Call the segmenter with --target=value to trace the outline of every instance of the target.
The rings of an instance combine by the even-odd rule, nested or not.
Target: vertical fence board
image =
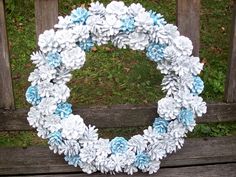
[[[200,0],[177,0],[176,5],[177,3],[177,9],[176,7],[177,15],[177,25],[181,34],[186,36],[190,38],[192,40],[194,48],[193,52],[194,56],[199,56],[200,42]]]
[[[35,0],[35,10],[36,28],[36,36],[38,40],[39,33],[40,34],[45,30],[53,28],[53,26],[57,23],[58,19],[58,0]]]
[[[226,78],[225,93],[225,101],[228,102],[236,102],[236,0],[234,0],[233,14],[232,27],[231,41],[230,52],[229,60],[228,65],[228,73]]]
[[[13,109],[14,107],[14,99],[12,85],[11,70],[9,60],[9,54],[8,41],[6,27],[5,11],[4,4],[4,0],[0,0],[0,108],[9,109]]]

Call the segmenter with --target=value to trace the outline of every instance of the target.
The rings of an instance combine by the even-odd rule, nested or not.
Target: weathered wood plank
[[[192,40],[194,48],[193,52],[194,56],[199,56],[200,42],[200,0],[177,0],[176,5],[177,3],[177,9],[176,7],[177,15],[177,25],[181,34],[186,36],[190,38]]]
[[[7,34],[6,28],[5,11],[4,4],[4,0],[0,0],[0,108],[9,109],[13,109],[14,107],[14,99],[12,85],[11,71],[9,59],[9,50]]]
[[[225,100],[228,102],[236,102],[236,1],[234,1],[233,15],[232,26],[231,43],[230,51],[230,55],[228,65],[228,73],[226,78],[225,93]]]
[[[107,107],[109,106],[95,107],[87,107],[89,108],[84,107],[75,110],[74,113],[79,114],[84,118],[86,124],[90,124],[95,125],[100,128],[111,127],[123,127],[142,126],[151,125],[153,121],[156,116],[156,109],[155,105],[138,106],[130,105],[118,105],[114,106]],[[236,121],[236,103],[229,104],[223,103],[212,103],[208,105],[208,111],[206,115],[202,118],[198,118],[197,121],[199,123],[214,122],[219,122]],[[0,110],[0,131],[15,130],[33,130],[28,124],[26,117],[27,117],[27,110],[20,110],[12,111]]]
[[[36,28],[36,35],[38,40],[39,33],[40,34],[45,30],[53,28],[53,26],[57,23],[58,19],[58,0],[35,0],[35,10]]]
[[[230,177],[235,177],[236,171],[236,163],[231,163],[227,164],[219,164],[213,165],[195,166],[187,167],[167,168],[161,168],[158,172],[158,173],[151,175],[154,177],[204,177],[221,177],[225,176]],[[112,176],[98,173],[87,175],[88,174],[78,173],[76,174],[61,174],[41,175],[33,175],[33,177],[91,177]],[[131,176],[136,177],[150,176],[146,173],[135,173],[135,174]],[[116,176],[121,177],[127,177],[127,175],[123,174],[116,174]],[[18,177],[16,176],[10,176],[13,177]]]
[[[25,149],[21,148],[0,148],[0,175],[28,174],[37,174],[62,173],[66,173],[79,172],[82,171],[78,168],[72,167],[67,165],[63,159],[63,157],[53,153],[46,147],[29,147]],[[200,165],[204,165],[224,163],[236,163],[236,137],[221,137],[219,138],[211,138],[207,139],[201,138],[191,139],[187,139],[185,144],[183,148],[176,153],[171,155],[163,161],[161,167],[176,167],[183,166]]]

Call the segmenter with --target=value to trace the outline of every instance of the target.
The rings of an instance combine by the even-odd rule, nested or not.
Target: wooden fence
[[[236,173],[236,137],[223,137],[221,138],[200,138],[187,140],[187,142],[183,149],[175,155],[168,157],[162,164],[162,168],[157,176],[179,176],[183,177],[192,176],[214,176],[218,177],[222,176],[233,177]],[[32,147],[24,149],[15,147],[17,148],[0,148],[0,175],[7,175],[11,176],[18,175],[22,175],[47,176],[47,174],[58,176],[66,176],[70,177],[77,176],[86,176],[82,174],[73,174],[79,173],[81,169],[70,167],[64,163],[62,157],[52,154],[47,147]],[[15,110],[12,84],[10,63],[4,6],[4,0],[0,0],[0,109],[0,131],[32,130],[28,124],[26,119],[27,109]],[[121,105],[109,107],[105,106],[101,107],[93,107],[83,108],[74,111],[79,113],[84,117],[86,117],[85,122],[94,124],[98,127],[111,127],[140,126],[149,125],[156,113],[156,108],[152,105],[139,106],[135,105]],[[236,0],[234,1],[231,42],[229,58],[228,71],[225,87],[225,102],[217,103],[208,103],[208,111],[203,119],[198,119],[198,123],[215,122],[227,122],[236,121]],[[193,41],[194,49],[194,55],[199,55],[200,43],[200,0],[176,0],[176,22],[182,35],[188,36]],[[58,11],[58,0],[35,0],[36,37],[46,29],[52,28],[57,21]],[[135,176],[143,176],[141,173]],[[101,176],[96,174],[92,176]]]

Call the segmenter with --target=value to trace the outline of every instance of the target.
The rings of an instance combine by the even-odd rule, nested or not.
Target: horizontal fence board
[[[80,114],[84,119],[86,124],[90,124],[95,125],[100,128],[111,127],[127,127],[142,126],[151,125],[153,121],[156,116],[156,106],[154,105],[136,106],[138,105],[117,105],[115,106],[87,107],[89,108],[82,107],[73,112]],[[219,122],[236,121],[236,103],[229,104],[223,103],[208,103],[208,110],[207,114],[202,117],[197,119],[197,123],[215,122]],[[10,111],[0,110],[0,131],[28,130],[32,130],[27,121],[27,110],[23,109],[22,110]]]
[[[67,165],[62,156],[55,154],[46,147],[35,147],[21,148],[13,147],[11,148],[0,148],[0,175],[31,174],[35,174],[64,173],[81,172],[80,168],[77,168]],[[161,167],[177,167],[181,166],[204,165],[226,163],[236,163],[236,137],[219,137],[217,138],[199,138],[187,139],[185,143],[183,148],[176,153],[169,156],[162,161]]]
[[[214,165],[196,166],[187,167],[167,168],[161,168],[158,172],[158,173],[151,175],[154,177],[221,177],[225,176],[230,177],[235,177],[236,171],[236,163],[230,163],[228,164],[218,164]],[[61,174],[41,175],[34,175],[31,177],[91,177],[95,177],[112,176],[110,175],[106,175],[98,173],[87,175],[88,174],[78,173],[76,174]],[[136,173],[131,177],[134,177],[151,176],[146,173]],[[114,175],[116,176],[121,177],[125,177],[129,176],[121,173]],[[10,176],[13,177],[18,177],[16,176]]]
[[[236,102],[236,1],[234,0],[233,16],[232,23],[232,28],[231,35],[230,39],[231,39],[230,53],[228,65],[228,73],[226,78],[225,91],[225,100],[228,102]]]
[[[4,5],[4,0],[0,0],[0,108],[9,109],[13,109],[14,107],[14,100],[12,84],[11,70],[10,66],[9,53],[8,40],[6,28],[5,10]]]

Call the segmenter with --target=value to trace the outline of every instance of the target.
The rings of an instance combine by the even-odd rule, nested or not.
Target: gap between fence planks
[[[67,165],[62,156],[55,154],[47,147],[29,147],[25,149],[21,148],[11,147],[13,148],[0,148],[0,175],[30,174],[41,174],[60,173],[64,173],[81,172],[80,168],[75,168],[71,166]],[[185,166],[206,165],[228,163],[236,163],[236,137],[220,137],[216,138],[197,138],[187,139],[182,149],[178,150],[176,153],[169,155],[166,159],[162,160],[161,167],[181,167]],[[232,169],[235,174],[236,169]]]
[[[97,125],[95,126],[101,128],[120,127],[130,127],[151,125],[154,119],[157,115],[156,110],[156,105],[134,106],[136,105],[115,105],[117,106],[86,107],[82,107],[74,111],[75,114],[79,114],[83,117],[86,124]],[[236,103],[229,104],[225,103],[212,103],[208,105],[208,109],[207,114],[202,117],[197,119],[197,122],[200,123],[223,122],[236,121]],[[0,131],[30,130],[34,129],[28,125],[27,118],[27,109],[22,109],[24,110],[8,111],[0,110]]]
[[[183,167],[165,168],[161,168],[156,174],[152,174],[151,177],[222,177],[226,175],[227,173],[227,177],[235,177],[236,170],[236,163],[227,163],[225,164],[217,164],[211,165],[197,166]],[[89,175],[81,173],[77,173],[69,174],[62,173],[58,174],[37,175],[30,176],[33,177],[101,177],[105,176],[107,177],[111,177],[111,175],[107,175],[99,173],[91,174]],[[140,172],[132,175],[132,177],[138,177],[151,176],[146,173],[140,173]],[[127,177],[128,175],[121,173],[115,175],[115,176],[122,177]],[[18,177],[23,175],[12,176],[11,174],[11,177]]]
[[[4,4],[4,0],[0,0],[0,108],[9,109],[14,109],[14,99],[13,92],[11,75],[11,71],[9,59],[9,50],[7,34],[6,27],[5,11]]]
[[[194,48],[193,53],[194,56],[199,56],[200,44],[200,0],[177,0],[176,4],[177,4],[176,12],[177,16],[177,25],[181,35],[184,35],[188,37],[192,40]]]
[[[225,101],[228,102],[236,102],[236,0],[234,0],[233,15],[232,25],[231,42],[230,53],[228,65],[228,73],[226,78],[225,89]]]
[[[57,23],[58,19],[58,0],[35,0],[35,11],[36,29],[36,36],[38,40],[38,36],[46,30],[53,28],[56,23]]]

